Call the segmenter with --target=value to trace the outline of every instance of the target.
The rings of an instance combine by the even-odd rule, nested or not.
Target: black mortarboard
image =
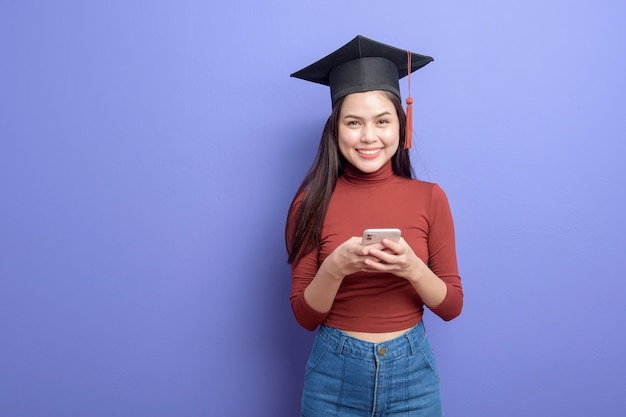
[[[398,80],[417,70],[432,61],[432,57],[414,53],[378,42],[359,35],[342,47],[316,62],[292,74],[293,77],[325,85],[330,86],[332,102],[351,93],[375,90],[383,90],[392,92],[401,98]],[[410,55],[410,72],[408,69]]]
[[[375,90],[382,90],[391,92],[400,97],[399,79],[404,77],[433,61],[432,57],[418,54],[378,42],[359,35],[337,50],[314,63],[292,74],[293,77],[325,85],[330,87],[332,103],[349,94]],[[412,124],[412,98],[407,97],[407,128],[405,144],[405,148],[411,148]]]

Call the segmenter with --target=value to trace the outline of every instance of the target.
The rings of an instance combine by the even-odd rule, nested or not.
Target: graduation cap
[[[418,54],[381,43],[359,35],[342,47],[314,63],[292,74],[293,77],[329,86],[331,93],[331,99],[333,104],[339,99],[353,93],[377,90],[390,91],[400,98],[399,79],[404,77],[433,61],[432,57]],[[411,148],[412,126],[412,104],[413,100],[410,96],[410,75],[408,82],[409,90],[409,96],[407,100],[407,119],[405,148]]]

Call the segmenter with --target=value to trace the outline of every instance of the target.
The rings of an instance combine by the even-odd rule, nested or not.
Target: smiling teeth
[[[371,155],[375,154],[379,152],[379,149],[375,149],[377,150],[358,150],[358,154],[359,153],[367,155]]]

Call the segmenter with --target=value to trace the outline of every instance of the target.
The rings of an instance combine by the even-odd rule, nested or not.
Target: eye
[[[350,126],[358,126],[360,123],[356,120],[351,120],[347,122],[347,125]]]
[[[385,119],[382,119],[378,121],[378,124],[386,124],[390,123],[389,120]]]

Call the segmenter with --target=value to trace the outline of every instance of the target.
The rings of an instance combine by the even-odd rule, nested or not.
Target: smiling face
[[[400,136],[400,126],[397,112],[393,103],[383,91],[369,91],[347,95],[343,102],[339,116],[338,125],[338,148],[347,161],[364,173],[372,173],[377,171],[391,159],[398,149]]]

